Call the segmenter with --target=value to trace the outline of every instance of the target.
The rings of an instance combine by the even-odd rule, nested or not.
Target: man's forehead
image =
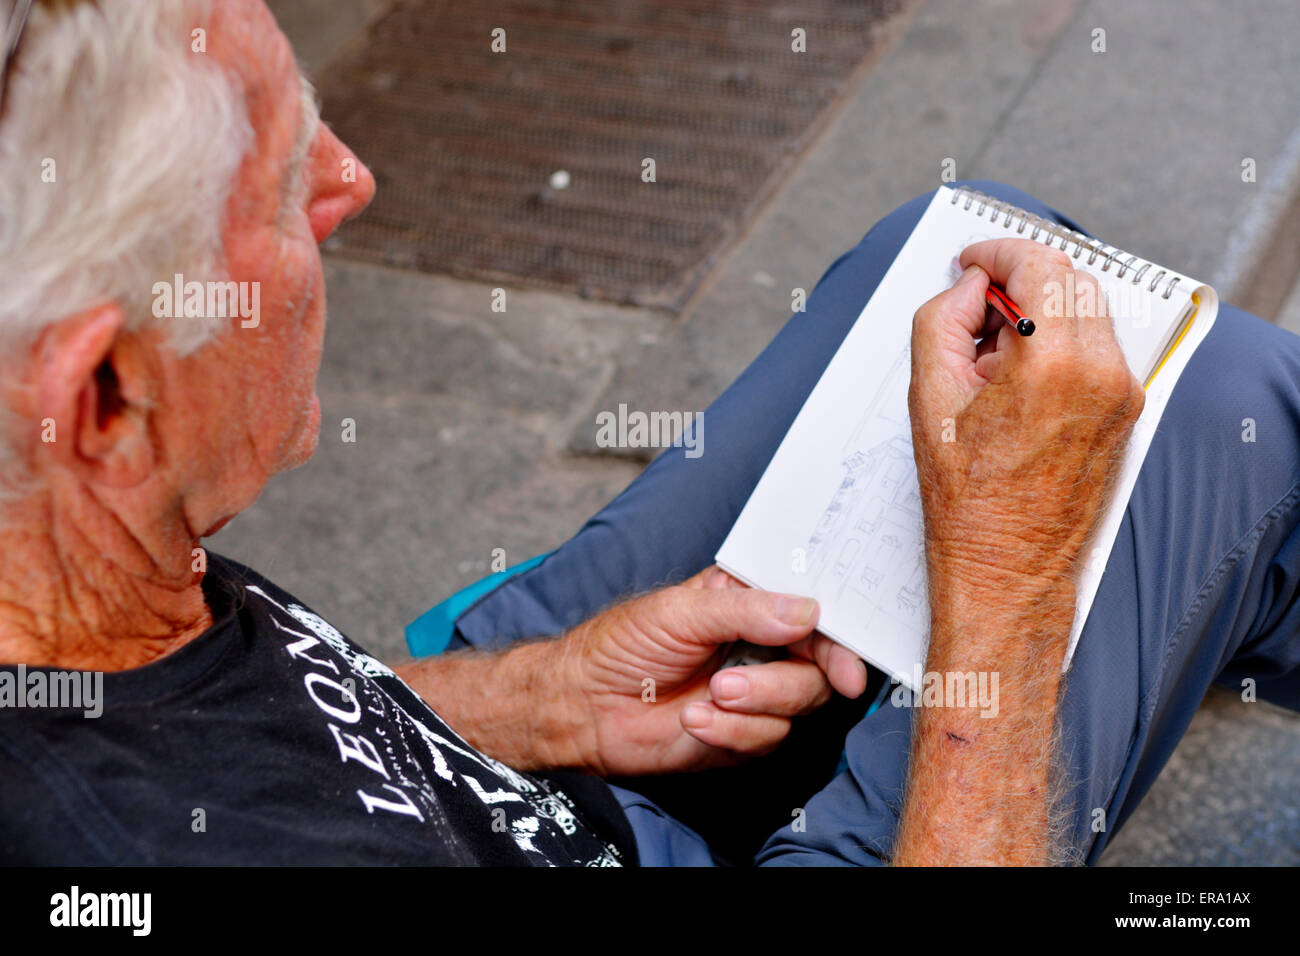
[[[262,125],[273,120],[285,106],[296,106],[299,95],[299,72],[291,46],[262,0],[221,0],[212,4],[211,36],[209,48],[238,79],[242,85],[252,124],[260,139]]]
[[[290,198],[301,177],[300,173],[318,124],[313,89],[300,73],[292,48],[262,0],[224,0],[213,4],[211,48],[242,85],[249,121],[257,141],[245,167],[245,174],[254,176],[256,193],[279,199]]]

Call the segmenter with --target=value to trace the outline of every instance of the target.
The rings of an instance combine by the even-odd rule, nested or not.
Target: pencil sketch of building
[[[843,478],[811,534],[806,551],[809,570],[820,590],[829,587],[841,605],[849,609],[868,627],[881,616],[925,628],[928,614],[922,532],[923,519],[906,406],[906,385],[910,369],[910,354],[904,352],[891,368],[842,449]]]

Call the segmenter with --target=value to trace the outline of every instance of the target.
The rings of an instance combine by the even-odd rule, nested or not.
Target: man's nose
[[[359,213],[372,199],[376,188],[374,178],[368,168],[322,123],[313,164],[313,195],[308,213],[315,240],[320,243],[330,236],[343,222]]]

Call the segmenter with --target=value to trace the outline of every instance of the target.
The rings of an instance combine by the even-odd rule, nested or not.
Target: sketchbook
[[[970,189],[941,187],[815,386],[717,554],[718,565],[754,588],[814,596],[822,605],[818,629],[912,689],[920,690],[928,640],[929,616],[920,492],[913,453],[907,403],[910,374],[910,318],[919,306],[954,283],[961,271],[956,259],[966,246],[985,239],[1018,236],[1055,246],[1073,257],[1075,268],[1093,274],[1106,296],[1122,352],[1147,393],[1144,409],[1131,435],[1114,493],[1084,561],[1077,588],[1076,613],[1065,660],[1067,669],[1085,624],[1143,460],[1177,379],[1217,317],[1218,296],[1210,286]]]

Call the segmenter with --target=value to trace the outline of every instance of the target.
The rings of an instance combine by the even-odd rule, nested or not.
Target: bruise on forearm
[[[1054,862],[1052,761],[1056,711],[1063,659],[1074,614],[1074,586],[1067,576],[1044,581],[1022,579],[1005,587],[984,579],[975,587],[961,587],[955,574],[932,579],[932,628],[927,670],[941,674],[985,672],[998,674],[998,704],[995,716],[982,716],[978,702],[965,707],[920,707],[917,712],[907,790],[893,860],[900,865],[1041,864]]]

